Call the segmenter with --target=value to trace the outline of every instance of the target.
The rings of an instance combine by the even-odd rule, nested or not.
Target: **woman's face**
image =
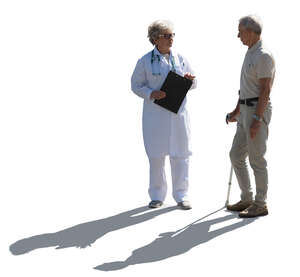
[[[174,35],[171,30],[167,30],[167,31],[162,32],[157,40],[155,40],[155,44],[158,49],[163,50],[168,50],[172,47]]]

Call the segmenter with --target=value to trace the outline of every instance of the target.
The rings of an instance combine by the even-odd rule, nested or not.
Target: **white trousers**
[[[189,169],[189,158],[180,158],[170,157],[171,172],[172,176],[173,193],[173,197],[177,203],[183,201],[188,200],[187,194],[189,182],[188,183]],[[150,170],[150,183],[148,192],[151,200],[155,200],[164,201],[166,197],[167,191],[167,185],[165,173],[165,156],[155,158],[149,156]]]

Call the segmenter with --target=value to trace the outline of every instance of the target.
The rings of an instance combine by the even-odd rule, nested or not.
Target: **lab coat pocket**
[[[184,72],[183,68],[179,66],[175,66],[175,70],[177,74],[183,76],[185,72]]]

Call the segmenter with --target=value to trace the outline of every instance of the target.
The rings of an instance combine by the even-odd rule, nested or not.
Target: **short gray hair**
[[[243,17],[239,20],[239,24],[240,24],[246,28],[251,30],[255,33],[259,35],[261,34],[262,30],[262,22],[260,18],[256,15],[250,15]]]
[[[155,44],[155,40],[159,38],[159,35],[163,33],[165,31],[173,31],[174,27],[172,22],[168,20],[157,20],[150,24],[150,25],[148,28],[148,36],[149,40],[153,45]]]

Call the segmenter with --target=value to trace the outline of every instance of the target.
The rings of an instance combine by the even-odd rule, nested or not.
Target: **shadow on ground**
[[[37,249],[49,247],[56,247],[56,249],[60,249],[70,247],[75,247],[84,248],[90,245],[103,236],[108,233],[147,221],[156,217],[157,216],[170,212],[177,209],[177,207],[168,207],[151,211],[147,206],[144,206],[106,218],[94,221],[84,223],[53,233],[42,234],[22,239],[10,245],[10,250],[13,255],[21,255]]]
[[[111,271],[123,269],[131,265],[154,262],[162,260],[185,253],[194,247],[207,242],[219,236],[237,229],[252,223],[256,219],[244,219],[232,224],[213,231],[209,231],[212,225],[215,224],[225,222],[237,218],[236,214],[232,214],[203,222],[193,223],[175,232],[169,232],[160,234],[154,241],[147,245],[137,249],[132,252],[131,256],[124,261],[117,261],[103,264],[94,268],[103,271]],[[210,214],[216,213],[217,211]],[[206,215],[203,219],[207,217]]]

